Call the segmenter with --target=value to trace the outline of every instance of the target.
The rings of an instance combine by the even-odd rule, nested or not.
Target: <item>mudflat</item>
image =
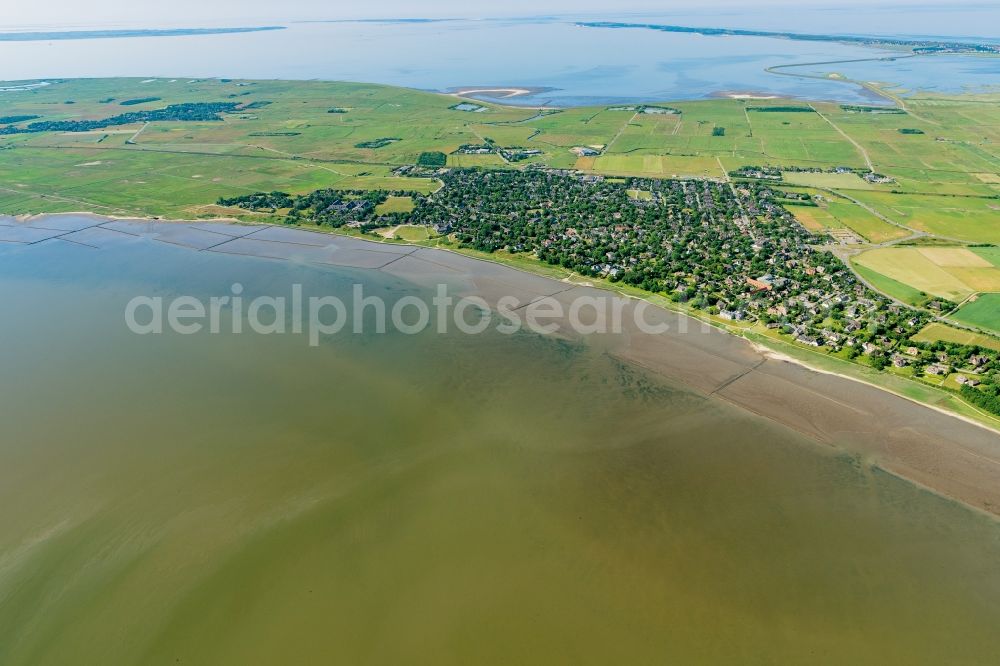
[[[556,326],[552,335],[603,347],[611,356],[653,371],[700,394],[722,400],[793,429],[817,441],[846,450],[877,467],[977,509],[1000,516],[1000,433],[850,378],[816,371],[762,350],[747,341],[676,313],[597,289],[555,280],[444,250],[382,243],[288,227],[235,225],[222,222],[177,223],[145,220],[109,220],[101,217],[51,216],[19,220],[0,220],[0,238],[8,242],[30,244],[57,240],[99,247],[133,235],[196,250],[379,271],[428,287],[446,282],[463,295],[476,295],[495,308],[502,297],[513,297],[523,304],[548,297],[564,305],[562,316],[547,320]],[[624,328],[619,332],[586,335],[574,329],[566,313],[579,297],[618,302]],[[649,324],[664,324],[666,332],[643,332],[637,324],[635,309],[642,308],[641,320]],[[587,310],[581,310],[576,319],[586,324]]]

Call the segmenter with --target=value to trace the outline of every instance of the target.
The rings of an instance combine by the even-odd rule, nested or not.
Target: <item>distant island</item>
[[[147,37],[195,36],[284,30],[285,26],[261,26],[255,27],[153,29],[97,30],[83,31],[20,32],[6,32],[0,33],[0,41],[41,41]]]
[[[886,48],[902,48],[918,53],[987,53],[1000,54],[1000,44],[940,40],[934,39],[910,39],[870,36],[842,35],[830,35],[737,29],[690,27],[671,25],[612,22],[578,22],[577,26],[589,28],[634,28],[654,30],[665,32],[695,34],[709,36],[743,36],[777,38],[801,41],[834,42]]]

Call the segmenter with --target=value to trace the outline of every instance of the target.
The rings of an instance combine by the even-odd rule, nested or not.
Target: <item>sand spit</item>
[[[467,86],[447,90],[448,94],[460,97],[465,97],[476,96],[489,99],[500,100],[544,93],[556,90],[549,87],[489,86]]]
[[[112,244],[149,240],[168,243],[196,250],[382,271],[426,287],[446,283],[464,294],[480,296],[493,307],[503,296],[513,296],[525,303],[548,295],[568,307],[580,296],[620,300],[625,328],[618,334],[583,336],[570,327],[568,318],[559,321],[555,335],[599,345],[612,356],[650,370],[706,396],[725,401],[848,452],[887,471],[977,509],[1000,516],[1000,433],[847,377],[818,372],[683,315],[597,289],[554,280],[444,250],[388,244],[285,227],[214,222],[179,223],[66,215],[34,217],[24,221],[0,217],[0,242],[29,245],[47,242],[73,242],[96,249]],[[659,334],[643,333],[635,324],[634,309],[641,307],[646,322],[669,324],[669,332]],[[579,317],[587,324],[587,309]]]
[[[763,92],[731,91],[719,91],[710,96],[712,97],[733,99],[738,100],[766,100],[787,99],[782,96]]]

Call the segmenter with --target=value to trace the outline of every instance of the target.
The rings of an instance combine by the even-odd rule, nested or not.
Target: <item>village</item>
[[[412,212],[377,216],[375,206],[386,194],[324,191],[276,202],[290,206],[291,221],[350,227],[366,232],[393,224],[423,225],[463,247],[491,253],[527,254],[581,274],[664,295],[679,306],[702,312],[722,323],[741,326],[758,325],[794,343],[883,370],[894,370],[918,378],[953,377],[957,386],[991,388],[999,385],[1000,362],[997,351],[943,342],[918,342],[913,339],[948,303],[932,300],[925,311],[901,305],[870,289],[828,248],[838,239],[806,231],[779,202],[788,196],[761,179],[726,183],[704,180],[614,179],[571,171],[530,167],[523,170],[429,169],[405,166],[398,175],[438,177],[444,186],[431,196],[409,193],[415,202]],[[261,195],[249,195],[243,207],[260,209]],[[263,197],[274,206],[274,194]],[[464,150],[495,149],[491,145]]]

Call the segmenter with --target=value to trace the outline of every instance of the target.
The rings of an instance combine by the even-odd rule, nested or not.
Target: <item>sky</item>
[[[425,17],[479,18],[497,16],[522,16],[548,14],[583,16],[588,14],[644,12],[660,14],[695,9],[703,12],[716,6],[728,9],[751,6],[756,10],[766,6],[787,7],[799,10],[812,7],[836,6],[842,8],[851,5],[897,7],[916,5],[940,4],[940,0],[785,0],[761,0],[750,3],[744,0],[508,0],[476,3],[470,0],[171,0],[51,0],[39,1],[11,0],[0,17],[0,28],[120,26],[157,27],[167,25],[245,25],[296,20]],[[947,3],[952,7],[962,3]]]

